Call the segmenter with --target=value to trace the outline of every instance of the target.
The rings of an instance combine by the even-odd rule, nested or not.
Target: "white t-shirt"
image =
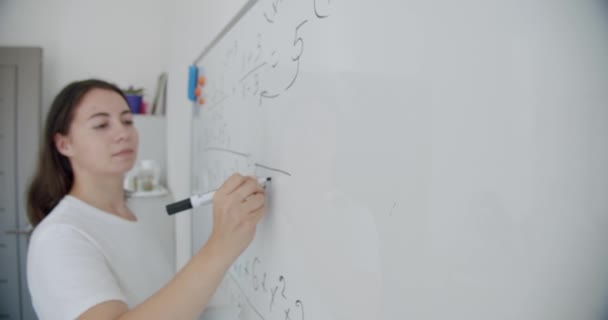
[[[41,320],[74,319],[90,308],[104,301],[115,300],[122,300],[131,308],[142,302],[157,291],[173,277],[173,268],[170,257],[159,249],[162,245],[154,234],[148,231],[140,221],[130,221],[96,208],[74,197],[67,195],[35,229],[30,239],[27,261],[27,280],[35,311]]]

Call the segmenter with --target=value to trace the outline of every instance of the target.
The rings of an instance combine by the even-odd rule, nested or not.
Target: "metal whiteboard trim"
[[[211,42],[195,60],[194,59],[193,65],[197,65],[197,63],[205,57],[208,53],[232,28],[259,0],[249,0],[237,13]]]

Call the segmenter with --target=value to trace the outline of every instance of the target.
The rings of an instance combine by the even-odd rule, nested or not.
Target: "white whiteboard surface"
[[[230,270],[219,292],[229,303],[241,308],[241,320],[491,319],[546,320],[599,319],[608,307],[608,11],[601,1],[431,1],[261,0],[200,63],[200,72],[208,78],[202,94],[207,102],[193,112],[193,193],[215,189],[233,172],[274,177],[268,192],[268,213],[258,228],[256,239]],[[193,216],[194,250],[198,250],[210,234],[210,207],[196,210]]]

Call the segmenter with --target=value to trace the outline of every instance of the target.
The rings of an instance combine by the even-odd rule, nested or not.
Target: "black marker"
[[[194,195],[189,198],[170,204],[166,206],[167,213],[170,215],[186,210],[201,206],[212,202],[214,196],[217,191],[212,191],[202,194],[198,195]],[[271,181],[270,177],[264,178],[257,178],[258,183],[263,185],[267,182]]]

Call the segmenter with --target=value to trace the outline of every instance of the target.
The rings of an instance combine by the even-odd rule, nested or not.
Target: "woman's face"
[[[123,174],[133,167],[137,155],[138,139],[138,134],[133,124],[133,117],[126,101],[114,91],[102,89],[93,89],[86,93],[75,110],[74,117],[70,126],[68,136],[58,135],[54,139],[58,150],[70,160],[75,172],[86,171],[92,174]]]

